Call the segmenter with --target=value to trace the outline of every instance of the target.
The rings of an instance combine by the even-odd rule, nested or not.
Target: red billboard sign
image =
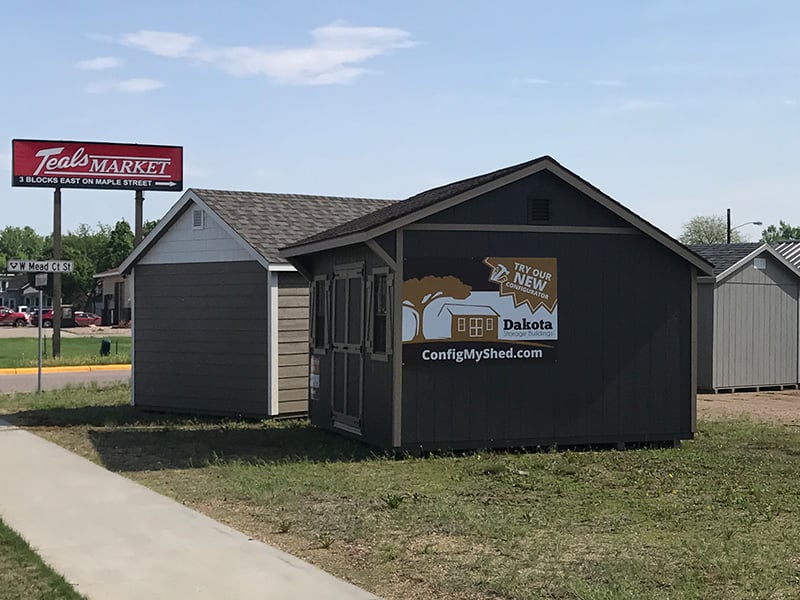
[[[22,140],[12,140],[12,186],[31,187],[109,189],[166,191],[181,191],[183,187],[183,148],[178,146],[160,146],[128,144],[63,141]]]

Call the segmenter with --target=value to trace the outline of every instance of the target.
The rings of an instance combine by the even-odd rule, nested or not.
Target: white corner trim
[[[279,322],[278,318],[279,314],[278,299],[278,277],[277,273],[267,272],[268,298],[268,342],[269,346],[268,350],[269,388],[269,414],[276,417],[279,413],[279,355],[278,330]]]
[[[278,263],[276,264],[270,263],[268,267],[268,271],[273,272],[297,272],[297,269],[293,265],[286,263]]]

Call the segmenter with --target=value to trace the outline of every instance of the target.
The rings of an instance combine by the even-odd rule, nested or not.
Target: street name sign
[[[12,272],[53,273],[71,273],[73,270],[73,261],[65,260],[52,260],[40,261],[12,259],[7,261],[7,271]]]

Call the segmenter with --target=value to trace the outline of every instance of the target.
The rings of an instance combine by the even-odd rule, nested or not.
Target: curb
[[[109,364],[107,365],[88,365],[70,366],[48,367],[42,367],[42,373],[59,373],[82,372],[107,371],[124,370],[131,370],[131,364]],[[26,367],[24,368],[0,368],[0,375],[38,374],[38,367]]]

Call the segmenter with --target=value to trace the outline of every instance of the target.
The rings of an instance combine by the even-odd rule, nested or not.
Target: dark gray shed
[[[433,189],[282,249],[281,253],[312,281],[312,361],[309,412],[313,424],[348,434],[375,445],[415,452],[442,449],[668,441],[691,438],[695,429],[695,296],[697,274],[711,274],[711,264],[547,156],[521,164]]]
[[[118,270],[132,279],[132,404],[143,408],[185,412],[260,417],[304,413],[308,405],[308,282],[277,253],[280,246],[360,216],[391,203],[381,200],[189,189]]]
[[[724,391],[796,388],[798,381],[798,359],[798,292],[800,284],[800,272],[783,256],[769,245],[761,243],[694,245],[689,247],[715,265],[713,276],[698,278],[698,388],[703,391]]]

